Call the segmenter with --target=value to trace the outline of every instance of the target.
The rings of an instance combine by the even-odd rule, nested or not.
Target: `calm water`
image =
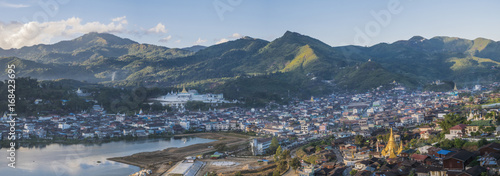
[[[138,167],[106,160],[106,158],[130,155],[135,153],[161,150],[170,147],[182,147],[194,144],[211,142],[215,140],[197,138],[171,138],[170,140],[160,139],[151,139],[128,142],[124,141],[107,143],[99,145],[85,145],[81,144],[75,145],[68,145],[52,144],[39,148],[28,148],[22,147],[17,150],[16,155],[16,169],[7,166],[8,162],[7,157],[8,153],[6,148],[1,148],[0,161],[0,175],[27,176],[52,176],[89,176],[128,175],[136,172],[140,170]],[[96,162],[101,160],[101,163]]]

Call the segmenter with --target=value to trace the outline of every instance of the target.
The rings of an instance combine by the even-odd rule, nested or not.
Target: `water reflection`
[[[106,158],[130,155],[135,153],[160,150],[170,147],[182,147],[194,144],[210,142],[214,140],[198,138],[168,138],[167,140],[161,139],[151,139],[128,141],[124,141],[96,144],[86,144],[64,145],[60,144],[38,145],[29,145],[25,147],[20,147],[17,151],[16,169],[7,167],[8,161],[5,157],[1,157],[0,162],[1,165],[0,170],[1,175],[50,175],[63,176],[94,175],[98,176],[111,175],[128,175],[141,169],[137,167],[106,160]],[[7,156],[6,148],[2,148],[0,156]]]

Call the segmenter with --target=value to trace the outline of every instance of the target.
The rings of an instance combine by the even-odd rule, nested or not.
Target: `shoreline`
[[[214,146],[221,143],[225,143],[227,147],[229,147],[237,145],[241,145],[249,141],[249,139],[253,137],[245,135],[236,133],[197,133],[174,135],[174,137],[195,137],[216,140],[211,142],[195,144],[183,147],[170,147],[162,150],[147,152],[142,152],[134,154],[128,156],[107,158],[107,160],[118,162],[139,167],[142,169],[149,169],[153,171],[153,175],[160,175],[164,173],[174,165],[188,156],[194,156],[210,152],[214,152],[216,149],[212,147],[209,148],[208,146]]]

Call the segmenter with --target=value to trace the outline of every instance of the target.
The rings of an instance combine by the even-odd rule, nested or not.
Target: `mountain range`
[[[48,45],[43,44],[16,49],[0,50],[0,64],[14,63],[17,67],[17,76],[28,76],[44,80],[65,78],[117,86],[181,86],[203,88],[227,93],[234,98],[250,98],[237,96],[243,92],[251,92],[280,99],[292,93],[305,96],[323,93],[333,90],[353,90],[362,91],[381,86],[389,87],[394,80],[411,88],[417,88],[436,80],[446,80],[455,82],[459,87],[488,82],[498,81],[500,60],[500,43],[489,39],[479,38],[472,40],[453,37],[435,37],[428,39],[418,36],[392,43],[381,43],[370,47],[354,46],[346,46],[332,47],[317,39],[294,32],[287,31],[284,35],[272,41],[268,41],[247,36],[236,40],[210,46],[196,46],[180,49],[139,43],[128,39],[105,33],[89,33],[75,39]],[[3,72],[0,76],[5,79],[7,75]]]

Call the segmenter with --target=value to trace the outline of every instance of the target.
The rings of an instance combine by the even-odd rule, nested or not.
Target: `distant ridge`
[[[193,52],[198,52],[200,50],[207,48],[206,46],[196,45],[194,45],[194,46],[182,48],[181,49]]]
[[[282,36],[272,41],[246,37],[207,47],[198,45],[180,49],[147,44],[140,44],[131,40],[104,33],[90,33],[74,39],[50,45],[37,45],[18,49],[0,50],[1,62],[16,62],[22,65],[23,75],[44,79],[73,79],[119,86],[173,86],[184,85],[192,87],[199,87],[227,92],[232,89],[240,90],[242,85],[252,82],[261,86],[253,88],[261,90],[253,93],[279,96],[281,91],[289,92],[289,88],[302,95],[321,93],[331,89],[361,91],[379,87],[390,87],[393,80],[410,87],[420,87],[436,80],[454,81],[460,87],[500,80],[500,43],[489,39],[479,38],[472,40],[440,36],[428,39],[420,36],[414,36],[407,40],[400,40],[393,43],[381,43],[370,47],[350,46],[332,47],[317,39],[296,32],[286,31]],[[282,85],[269,82],[279,80],[289,80]],[[242,93],[234,92],[234,96]],[[115,79],[111,81],[112,74]]]

